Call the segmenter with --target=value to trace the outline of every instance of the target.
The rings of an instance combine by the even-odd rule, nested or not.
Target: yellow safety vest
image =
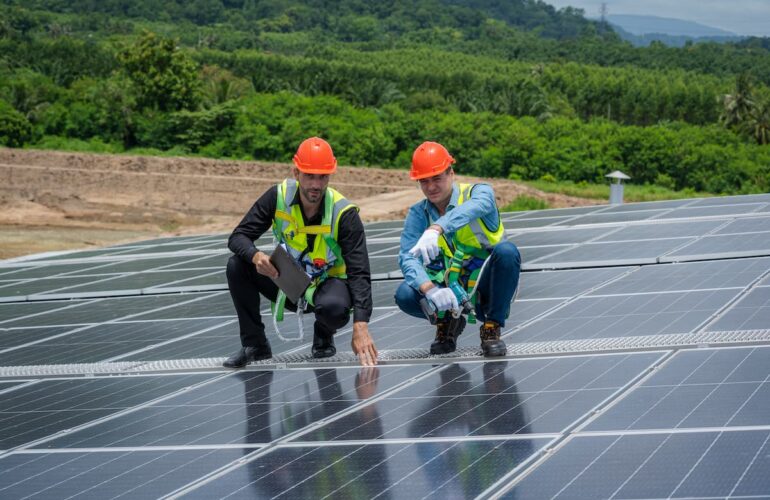
[[[346,279],[346,267],[340,247],[337,241],[340,217],[346,210],[358,208],[337,191],[327,187],[324,202],[324,211],[320,225],[305,225],[299,204],[292,205],[300,184],[294,179],[285,179],[278,187],[278,194],[272,229],[278,243],[284,243],[288,252],[312,278],[322,280],[328,276]],[[307,235],[315,235],[313,249],[308,249]]]
[[[495,231],[490,230],[481,218],[476,219],[459,229],[448,239],[444,237],[439,238],[439,247],[446,260],[452,260],[456,249],[461,249],[466,255],[466,259],[473,257],[485,259],[489,256],[493,248],[503,239],[504,229],[498,210],[497,214],[498,226]],[[475,185],[471,184],[461,183],[457,185],[460,192],[456,206],[460,206],[471,197],[471,191]],[[430,224],[434,222],[429,214]]]

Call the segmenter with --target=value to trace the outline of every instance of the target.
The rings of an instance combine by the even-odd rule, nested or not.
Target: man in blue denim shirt
[[[482,323],[480,327],[481,348],[485,356],[503,356],[507,353],[504,341],[499,338],[509,312],[510,304],[518,286],[521,261],[519,252],[513,243],[503,239],[504,231],[495,200],[493,189],[487,184],[457,184],[452,166],[454,159],[441,144],[426,141],[414,151],[410,177],[418,182],[426,198],[409,208],[400,242],[399,264],[405,279],[395,293],[396,303],[401,310],[414,317],[426,318],[419,301],[426,297],[436,311],[446,311],[443,318],[438,320],[435,339],[431,346],[431,354],[443,354],[455,351],[457,338],[462,332],[466,322],[462,316],[453,321],[451,312],[461,309],[456,295],[442,278],[457,251],[462,257],[461,281],[466,289],[472,288],[474,272],[483,266],[476,293],[475,315]]]

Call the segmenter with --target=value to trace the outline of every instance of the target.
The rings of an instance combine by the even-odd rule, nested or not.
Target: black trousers
[[[239,321],[241,345],[255,347],[267,344],[264,324],[261,318],[260,309],[261,295],[274,302],[279,291],[276,284],[268,277],[257,272],[254,264],[248,263],[233,254],[228,261],[226,273],[230,292]],[[314,334],[323,337],[329,337],[349,322],[352,298],[346,281],[338,278],[328,278],[319,285],[313,297],[314,307],[309,308],[315,315]],[[296,312],[296,304],[286,300],[286,309]]]

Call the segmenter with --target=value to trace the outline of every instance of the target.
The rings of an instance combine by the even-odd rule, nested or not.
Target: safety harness
[[[283,245],[289,254],[311,278],[311,282],[296,306],[299,320],[299,338],[287,338],[281,335],[276,323],[283,320],[286,296],[280,289],[276,301],[271,303],[271,310],[276,331],[282,340],[300,340],[304,337],[302,315],[307,305],[314,306],[313,297],[317,288],[327,277],[346,278],[346,268],[341,249],[337,241],[340,217],[346,210],[359,209],[333,188],[327,188],[323,204],[324,211],[320,225],[305,225],[299,203],[293,203],[300,184],[294,179],[285,179],[279,186],[276,207],[273,219],[272,231],[277,244]],[[308,247],[308,238],[312,234],[314,238],[312,249]]]
[[[494,246],[502,240],[504,229],[498,211],[497,215],[498,227],[494,232],[488,228],[482,219],[475,219],[448,238],[443,233],[439,239],[438,244],[442,254],[442,259],[433,262],[426,266],[426,271],[432,282],[443,283],[454,292],[461,307],[466,303],[465,310],[468,314],[468,323],[476,323],[475,312],[477,287],[488,258]],[[460,192],[456,207],[470,199],[472,190],[475,185],[462,183],[458,185]],[[430,224],[435,222],[432,217],[426,203],[425,212]],[[438,317],[442,318],[446,312],[438,312]],[[459,310],[456,315],[460,314]]]

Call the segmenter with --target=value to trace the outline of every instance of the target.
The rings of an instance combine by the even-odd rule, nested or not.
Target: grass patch
[[[518,181],[524,184],[539,190],[546,192],[591,199],[609,200],[610,189],[609,184],[590,184],[582,182],[576,183],[569,181],[560,181],[556,182],[540,180],[538,181]],[[624,202],[633,202],[656,201],[690,198],[715,196],[714,194],[687,189],[677,191],[654,185],[644,185],[624,184]]]
[[[549,204],[546,201],[536,198],[523,195],[516,198],[512,202],[500,210],[505,212],[520,211],[541,210],[550,208]]]
[[[93,138],[86,140],[56,136],[44,136],[41,140],[26,147],[30,149],[55,150],[74,152],[93,153],[108,153],[113,154],[122,153],[124,148],[119,144],[107,143],[97,138]]]

